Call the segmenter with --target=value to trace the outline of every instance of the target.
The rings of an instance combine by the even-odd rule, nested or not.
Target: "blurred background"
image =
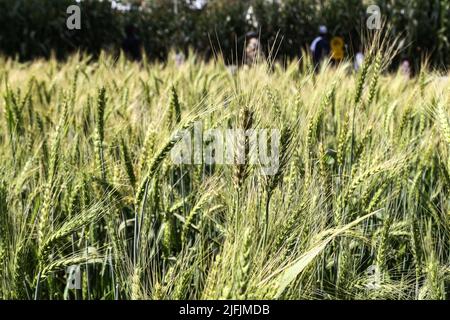
[[[26,60],[54,55],[61,59],[79,50],[97,56],[102,50],[118,52],[124,39],[126,26],[133,25],[149,59],[165,60],[170,50],[175,49],[187,53],[190,48],[205,59],[212,58],[215,50],[221,52],[228,64],[236,60],[236,53],[242,53],[245,43],[245,34],[251,31],[259,32],[262,48],[266,52],[275,47],[279,59],[299,57],[315,37],[319,25],[326,25],[330,34],[344,38],[349,54],[357,51],[368,14],[365,9],[373,3],[380,7],[382,16],[392,28],[388,32],[401,37],[408,45],[404,53],[417,66],[423,57],[428,56],[433,67],[446,68],[450,63],[450,0],[381,0],[377,1],[347,0],[156,0],[125,1],[87,0],[82,1],[66,0],[0,0],[0,54]],[[81,30],[70,30],[66,27],[67,7],[75,3],[81,7]]]

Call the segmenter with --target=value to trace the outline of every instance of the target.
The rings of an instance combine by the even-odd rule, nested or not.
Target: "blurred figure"
[[[138,36],[137,36],[135,27],[132,25],[127,25],[125,29],[125,32],[126,36],[122,44],[122,48],[125,53],[127,57],[135,61],[140,61],[142,58],[142,52],[141,50],[142,46],[141,41]]]
[[[320,63],[329,56],[330,52],[330,44],[328,35],[328,31],[326,26],[323,25],[319,27],[319,36],[316,37],[313,41],[310,47],[310,48],[312,55],[314,66],[316,70]]]
[[[405,76],[409,78],[411,77],[412,73],[411,65],[408,58],[404,57],[402,60],[400,67],[400,72]]]
[[[361,69],[364,62],[364,56],[362,47],[361,46],[358,52],[357,52],[355,56],[354,67],[355,71],[357,72]]]
[[[183,65],[186,59],[186,58],[185,54],[181,51],[177,51],[177,53],[175,55],[175,63],[177,67],[179,67]]]
[[[339,36],[336,36],[331,39],[330,44],[331,50],[331,58],[333,63],[336,64],[340,63],[344,58],[347,47],[343,38]]]
[[[250,66],[256,63],[259,55],[260,55],[260,44],[258,36],[259,35],[255,32],[250,32],[246,34],[246,42],[247,44],[245,52],[245,65]]]

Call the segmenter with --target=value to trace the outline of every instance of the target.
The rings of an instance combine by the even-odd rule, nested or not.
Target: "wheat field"
[[[168,63],[128,62],[123,56],[116,60],[104,53],[97,61],[78,54],[61,63],[53,59],[24,63],[0,57],[0,299],[447,299],[450,291],[450,79],[424,67],[416,78],[385,71],[385,54],[373,50],[360,72],[353,72],[350,63],[323,68],[315,75],[308,61],[293,62],[284,67],[276,63],[263,63],[231,72],[221,61],[202,62],[192,54],[180,67],[171,58]],[[180,140],[177,129],[190,130],[197,121],[206,129],[242,129],[275,128],[280,130],[279,169],[274,176],[263,175],[256,164],[174,164],[169,154]]]

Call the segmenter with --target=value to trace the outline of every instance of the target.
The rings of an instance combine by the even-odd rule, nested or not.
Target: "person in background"
[[[412,75],[412,70],[410,62],[408,58],[407,57],[403,57],[402,60],[400,67],[400,70],[401,74],[402,74],[408,78],[410,78]]]
[[[180,50],[176,52],[175,57],[174,56],[176,66],[179,67],[183,65],[186,59],[186,57],[184,53]]]
[[[359,50],[355,55],[354,68],[357,73],[360,69],[361,69],[364,62],[364,55],[362,46],[360,46]]]
[[[312,55],[315,70],[317,70],[321,62],[329,56],[330,52],[330,42],[329,40],[327,27],[323,25],[322,24],[319,28],[319,36],[316,37],[313,41],[310,47],[310,48]]]
[[[122,44],[122,48],[127,57],[135,61],[140,61],[142,58],[142,46],[141,41],[137,35],[136,32],[136,28],[132,25],[127,25],[125,29],[125,32],[126,36]]]
[[[259,35],[255,32],[250,32],[246,34],[246,44],[247,42],[245,53],[245,65],[250,66],[256,63],[259,55],[260,55],[260,44],[258,36]]]

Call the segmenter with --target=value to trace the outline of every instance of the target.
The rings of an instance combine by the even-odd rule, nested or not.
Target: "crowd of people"
[[[338,63],[345,58],[346,45],[343,39],[338,36],[331,37],[326,26],[321,24],[318,29],[318,34],[310,44],[309,49],[315,72],[319,70],[321,64],[325,62],[330,63]],[[130,25],[125,28],[125,38],[122,43],[122,49],[129,59],[137,61],[142,60],[142,43],[137,34],[136,28]],[[251,31],[246,34],[245,39],[246,44],[245,48],[244,65],[251,66],[256,63],[263,56],[260,41],[259,35],[256,31]],[[356,72],[362,67],[364,60],[364,54],[361,45],[359,50],[353,54],[353,65]],[[409,76],[411,73],[411,66],[408,59],[404,57],[401,62],[400,69],[403,73]],[[183,60],[181,52],[176,55],[176,63],[181,64]]]
[[[338,36],[331,37],[325,24],[318,27],[318,34],[310,44],[309,49],[315,72],[318,72],[321,64],[324,63],[329,63],[336,64],[344,60],[346,51],[348,50],[343,38]],[[247,44],[245,53],[246,53],[245,61],[247,65],[251,65],[255,63],[262,54],[259,38],[257,32],[249,32],[246,37],[246,42]],[[364,51],[361,45],[358,50],[352,54],[354,71],[359,71],[364,62]],[[400,72],[409,77],[412,75],[412,68],[409,58],[403,55],[400,65]]]
[[[320,66],[323,62],[338,62],[344,59],[345,45],[344,40],[340,37],[330,37],[327,27],[325,25],[321,25],[318,29],[318,34],[311,43],[309,47],[310,53],[315,70],[318,71]],[[259,37],[256,32],[249,32],[246,36],[245,62],[248,66],[254,64],[262,54]],[[355,70],[358,70],[361,66],[364,60],[364,56],[361,50],[356,53],[354,58],[355,62],[354,63]]]

